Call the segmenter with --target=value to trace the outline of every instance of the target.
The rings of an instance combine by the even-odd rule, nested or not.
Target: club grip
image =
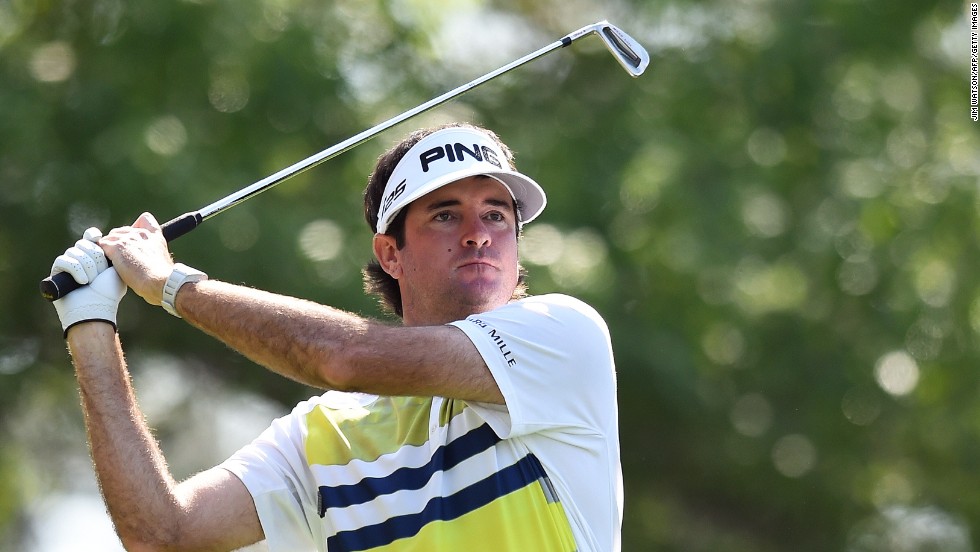
[[[56,301],[82,286],[69,273],[61,272],[43,279],[40,283],[41,296],[48,301]],[[204,220],[199,212],[186,213],[163,224],[161,228],[165,239],[169,242],[182,236],[197,227]]]

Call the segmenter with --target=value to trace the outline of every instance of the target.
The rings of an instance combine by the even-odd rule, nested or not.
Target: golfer
[[[131,226],[114,229],[105,236],[93,228],[53,263],[52,273],[67,272],[84,286],[55,302],[78,378],[93,460],[105,502],[122,542],[130,550],[231,550],[265,539],[270,551],[619,551],[623,503],[614,361],[607,326],[593,308],[567,295],[527,296],[517,252],[521,228],[540,214],[547,200],[541,186],[515,169],[512,153],[493,132],[463,123],[417,131],[381,156],[364,192],[365,215],[373,231],[374,260],[364,269],[365,287],[402,320],[400,325],[379,322],[308,301],[208,279],[205,273],[174,262],[154,216],[145,213]],[[116,310],[128,287],[151,305],[159,305],[269,370],[326,391],[300,404],[223,463],[178,483],[173,478],[135,399],[116,327]]]

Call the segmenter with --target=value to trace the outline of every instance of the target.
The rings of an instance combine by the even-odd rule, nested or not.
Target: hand
[[[103,236],[97,228],[90,228],[83,233],[83,238],[55,259],[51,271],[52,276],[60,272],[67,272],[80,284],[85,285],[54,302],[66,337],[69,328],[78,323],[97,320],[107,322],[116,327],[116,315],[119,303],[126,292],[126,286],[119,278],[114,268],[109,267],[105,254],[97,242]]]
[[[173,270],[174,264],[161,228],[155,218],[150,213],[143,213],[132,225],[114,229],[99,242],[124,282],[147,302],[152,305],[160,305],[165,282]]]

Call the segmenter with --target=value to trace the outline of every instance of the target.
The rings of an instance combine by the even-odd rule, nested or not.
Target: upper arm
[[[263,540],[264,535],[252,497],[243,482],[230,472],[218,466],[197,474],[179,484],[176,491],[183,515],[180,550],[233,550]]]
[[[470,401],[504,404],[503,396],[481,354],[462,330],[452,326],[400,327],[376,325],[361,339],[345,349],[342,362],[343,389],[385,395],[437,396]]]

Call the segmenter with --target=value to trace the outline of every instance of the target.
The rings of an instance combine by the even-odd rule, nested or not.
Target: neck
[[[404,326],[431,326],[442,325],[464,319],[468,316],[490,311],[504,305],[507,301],[500,304],[487,304],[473,305],[456,303],[439,305],[431,309],[421,308],[412,305],[403,299],[403,312],[402,321]]]

